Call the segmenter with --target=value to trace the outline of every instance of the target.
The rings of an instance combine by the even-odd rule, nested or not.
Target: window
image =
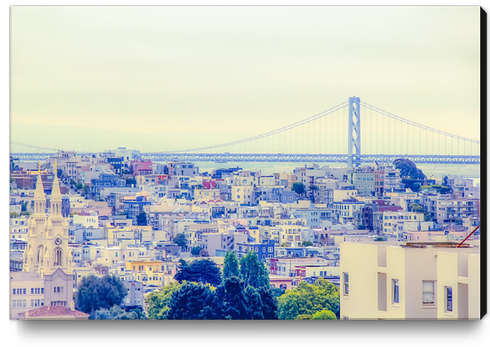
[[[347,296],[349,293],[349,277],[348,273],[343,272],[344,288],[344,296]]]
[[[423,305],[434,305],[435,303],[435,298],[434,281],[423,281]]]
[[[44,294],[44,288],[41,288],[41,294]]]
[[[452,312],[452,287],[445,287],[445,297],[446,307],[445,311],[448,312]]]
[[[23,293],[25,296],[26,292],[26,288],[23,288]],[[24,307],[25,307],[25,306],[24,305]]]
[[[392,290],[393,298],[392,302],[395,303],[399,303],[399,280],[395,279],[392,279]]]

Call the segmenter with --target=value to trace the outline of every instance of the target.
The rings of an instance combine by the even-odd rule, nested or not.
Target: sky
[[[124,147],[150,152],[192,149],[234,141],[270,131],[318,114],[355,96],[367,103],[406,119],[451,133],[478,140],[480,128],[479,7],[316,7],[11,7],[11,97],[10,140],[42,147],[80,151],[100,151]],[[347,151],[347,114],[345,108],[331,116],[267,140],[223,149],[238,152],[258,151],[291,153],[295,152],[326,153]],[[390,139],[386,138],[392,123],[384,122],[386,129],[381,129],[381,116],[361,112],[362,125],[366,131],[363,140],[364,153],[390,149]],[[412,129],[400,127],[397,139],[408,131],[418,141],[423,136]],[[448,145],[438,139],[431,149],[435,153]],[[425,151],[422,142],[414,151]]]

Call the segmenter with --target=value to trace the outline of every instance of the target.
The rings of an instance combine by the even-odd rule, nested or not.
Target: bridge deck
[[[205,153],[142,153],[139,159],[149,159],[153,161],[161,161],[165,162],[176,161],[205,162],[302,162],[306,163],[315,162],[331,162],[348,163],[348,155],[344,154],[285,154],[281,153],[277,154],[257,154]],[[414,163],[437,164],[480,164],[480,155],[397,155],[393,154],[385,155],[363,154],[356,157],[353,162],[355,163],[392,162],[398,158],[404,158],[412,160]],[[13,158],[23,161],[44,160],[57,154],[54,153],[10,153]],[[79,153],[79,155],[92,155],[95,153]]]

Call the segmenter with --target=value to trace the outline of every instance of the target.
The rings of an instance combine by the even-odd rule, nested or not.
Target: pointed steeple
[[[57,162],[55,162],[54,178],[52,187],[51,200],[52,202],[55,198],[57,202],[62,200],[62,198],[60,191],[59,182],[57,175]]]
[[[61,208],[62,198],[60,190],[59,181],[57,175],[57,162],[55,162],[54,181],[53,179],[52,190],[50,199],[51,207],[51,216],[56,217],[60,217],[61,215]]]
[[[34,196],[34,200],[41,200],[45,201],[46,198],[45,195],[42,180],[40,173],[39,172],[36,186],[36,188]]]
[[[35,204],[34,209],[34,214],[38,217],[45,214],[46,198],[44,191],[44,189],[41,176],[41,164],[39,161],[39,169],[37,181],[36,185],[36,189],[34,195],[34,199],[33,199]]]

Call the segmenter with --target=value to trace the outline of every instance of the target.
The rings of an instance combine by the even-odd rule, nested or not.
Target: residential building
[[[341,258],[340,271],[340,319],[422,319],[427,320],[464,318],[479,319],[480,296],[479,289],[480,282],[479,275],[479,247],[456,248],[457,243],[421,243],[411,242],[403,243],[375,242],[355,243],[345,242],[340,245]]]

